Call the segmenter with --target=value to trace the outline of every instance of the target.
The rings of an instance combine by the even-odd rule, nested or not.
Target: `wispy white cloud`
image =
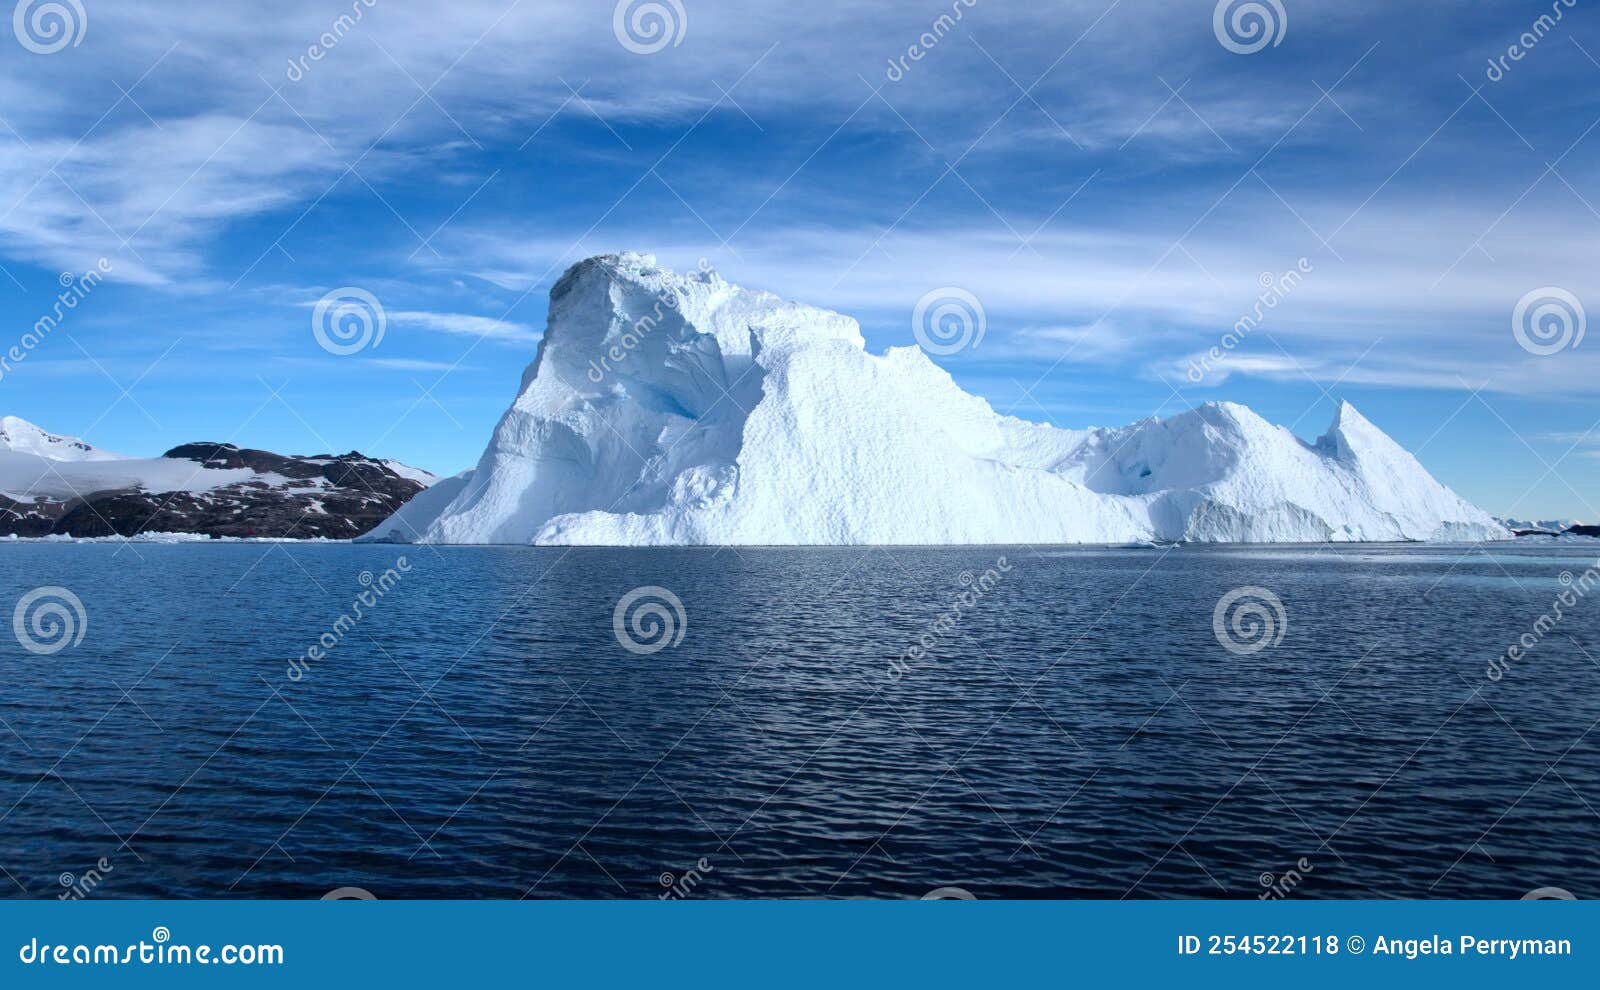
[[[102,257],[115,259],[113,279],[169,286],[185,278],[207,275],[204,244],[229,222],[293,203],[310,193],[318,176],[327,174],[332,164],[296,127],[222,115],[203,115],[155,123],[147,120],[82,141],[59,138],[0,140],[0,243],[29,261],[81,272]]]
[[[338,181],[382,187],[384,170],[429,166],[433,174],[457,174],[437,161],[488,146],[518,146],[557,119],[693,122],[713,111],[787,123],[803,113],[820,128],[904,136],[909,122],[950,159],[976,144],[995,154],[1070,131],[1084,149],[1138,148],[1147,165],[1184,160],[1279,135],[1315,94],[1262,90],[1243,96],[1223,78],[1190,82],[1176,73],[1219,54],[1203,17],[1187,32],[1164,31],[1159,10],[1188,10],[1184,3],[1015,9],[979,5],[904,84],[889,85],[884,69],[942,10],[849,4],[798,7],[701,0],[687,5],[685,43],[646,59],[629,52],[613,37],[610,7],[456,0],[447,19],[429,9],[379,3],[325,40],[347,8],[317,0],[285,0],[265,22],[252,11],[218,8],[199,18],[177,3],[131,2],[95,6],[85,43],[68,58],[9,59],[0,64],[9,131],[0,131],[0,249],[16,257],[81,268],[83,256],[127,255],[118,278],[182,287],[203,274],[233,285],[240,271],[208,271],[208,249],[221,228],[268,210],[316,202]],[[484,277],[514,286],[516,269],[487,269]],[[1018,108],[1016,78],[1039,83]],[[328,49],[319,60],[302,58],[313,43]],[[1299,125],[1307,135],[1325,123],[1320,115]]]
[[[387,370],[421,372],[454,372],[476,370],[473,368],[452,362],[405,358],[369,358],[367,363]]]
[[[1298,217],[1262,188],[1243,193],[1180,242],[1145,216],[1123,227],[1053,224],[1026,245],[997,223],[884,231],[872,228],[767,227],[743,233],[735,241],[739,256],[710,251],[726,278],[854,315],[884,343],[907,343],[917,298],[944,285],[970,290],[987,310],[988,334],[967,361],[1017,359],[1118,364],[1181,382],[1190,359],[1210,348],[1247,316],[1259,327],[1202,384],[1216,388],[1237,375],[1292,381],[1438,389],[1474,389],[1533,395],[1588,390],[1600,369],[1600,356],[1580,348],[1544,358],[1526,353],[1512,335],[1512,314],[1520,297],[1536,286],[1559,285],[1600,307],[1600,277],[1587,262],[1588,231],[1581,214],[1565,206],[1558,195],[1529,201],[1516,221],[1484,234],[1500,211],[1488,203],[1479,211],[1463,207],[1412,217],[1387,209],[1359,214],[1325,248],[1303,225],[1301,216],[1349,217],[1355,206],[1305,198]],[[497,272],[508,288],[536,293],[583,255],[627,248],[656,252],[663,263],[685,270],[708,249],[681,228],[652,229],[620,225],[575,243],[462,229],[440,240],[449,262],[473,273]],[[1302,268],[1305,273],[1283,298],[1264,301],[1263,278]]]
[[[476,315],[419,311],[396,311],[387,313],[390,326],[409,327],[427,331],[516,343],[534,343],[541,337],[540,333],[527,325],[500,319]]]
[[[1011,361],[1035,359],[1071,361],[1077,363],[1104,363],[1118,360],[1153,345],[1158,337],[1158,332],[1108,320],[1078,325],[1022,326],[1005,330],[985,339],[981,347],[972,351],[969,358],[976,361]]]
[[[1587,430],[1547,433],[1537,438],[1556,445],[1577,456],[1590,459],[1600,459],[1600,422]]]
[[[456,158],[555,131],[552,119],[689,125],[716,107],[731,119],[814,124],[824,157],[862,135],[901,142],[930,162],[971,153],[919,206],[923,177],[910,175],[883,219],[819,215],[850,206],[816,191],[795,210],[787,159],[771,175],[719,171],[714,198],[682,186],[714,230],[668,204],[677,221],[641,226],[637,201],[624,195],[609,223],[581,241],[507,234],[527,218],[476,228],[470,212],[452,223],[412,265],[472,276],[502,292],[534,292],[582,254],[624,247],[653,251],[682,268],[711,253],[731,278],[852,313],[888,337],[909,335],[908,316],[922,292],[952,284],[976,293],[991,314],[982,358],[1093,361],[1167,371],[1208,346],[1255,303],[1260,275],[1311,257],[1317,270],[1264,324],[1265,334],[1223,374],[1449,388],[1490,377],[1494,389],[1578,388],[1592,369],[1584,352],[1536,363],[1509,349],[1509,311],[1527,289],[1554,283],[1600,304],[1600,280],[1589,263],[1592,217],[1556,177],[1529,196],[1448,197],[1406,181],[1454,138],[1451,127],[1419,149],[1437,119],[1399,135],[1359,124],[1415,96],[1373,89],[1366,65],[1339,85],[1335,103],[1317,97],[1370,48],[1356,22],[1377,4],[1302,4],[1295,31],[1318,16],[1317,80],[1254,75],[1268,64],[1221,54],[1204,15],[1183,2],[1024,8],[980,4],[901,82],[889,84],[883,71],[940,9],[850,5],[812,9],[696,0],[683,45],[643,59],[616,43],[608,10],[461,0],[444,20],[431,11],[379,3],[295,80],[289,66],[343,11],[318,0],[290,0],[266,23],[242,9],[197,18],[174,4],[143,2],[96,6],[88,39],[72,58],[8,60],[0,68],[10,99],[0,140],[0,252],[73,270],[115,254],[117,277],[176,288],[232,284],[250,259],[220,269],[211,250],[219,232],[266,211],[308,208],[341,182],[362,195],[426,173],[477,181]],[[1065,210],[1061,195],[1014,203],[985,201],[984,154],[1009,155],[1045,146],[1065,168],[1088,173],[1081,156],[1117,152],[1117,164]],[[1303,143],[1331,150],[1358,141],[1411,170],[1333,196],[1324,177],[1246,166],[1269,145],[1283,158]],[[525,344],[538,340],[523,311],[456,313],[474,302],[418,297],[433,308],[389,313],[396,328]],[[1454,126],[1478,113],[1514,151],[1516,139],[1490,110],[1472,104]],[[625,161],[636,156],[599,130],[602,145]],[[1164,171],[1173,181],[1146,190],[1137,179]],[[707,248],[726,235],[737,253]],[[1452,53],[1426,53],[1443,68]]]

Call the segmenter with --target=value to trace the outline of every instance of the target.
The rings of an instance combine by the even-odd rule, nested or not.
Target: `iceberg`
[[[1164,542],[1474,541],[1508,539],[1507,529],[1433,479],[1418,461],[1348,404],[1342,404],[1328,433],[1309,443],[1236,403],[1210,402],[1178,415],[1115,429],[1068,430],[999,414],[913,346],[871,354],[852,318],[732,284],[707,269],[677,275],[643,254],[592,257],[571,267],[551,289],[548,325],[534,360],[475,468],[431,487],[364,538],[454,544],[612,545],[1117,544]]]

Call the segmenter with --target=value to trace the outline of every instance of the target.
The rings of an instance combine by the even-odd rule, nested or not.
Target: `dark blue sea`
[[[0,605],[14,622],[0,631],[0,887],[14,897],[377,898],[1518,898],[1538,889],[1600,897],[1600,587],[1588,588],[1600,542],[1506,547],[1053,548],[613,550],[268,544],[0,545]]]

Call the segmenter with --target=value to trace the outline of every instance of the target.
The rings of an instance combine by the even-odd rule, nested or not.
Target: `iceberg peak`
[[[1409,453],[1363,415],[1348,400],[1340,400],[1328,431],[1315,442],[1315,448],[1326,452],[1331,456],[1348,460],[1363,458],[1382,461],[1392,468],[1401,467],[1408,471],[1422,471],[1421,465]]]
[[[1341,399],[1338,403],[1330,430],[1346,430],[1368,432],[1380,432],[1376,426],[1356,409],[1350,401]]]

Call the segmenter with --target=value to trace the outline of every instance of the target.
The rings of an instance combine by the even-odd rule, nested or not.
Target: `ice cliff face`
[[[588,259],[571,268],[552,289],[548,329],[520,390],[474,470],[439,483],[367,537],[435,542],[624,545],[1122,543],[1153,540],[1226,541],[1474,540],[1508,538],[1503,526],[1432,479],[1415,459],[1345,403],[1327,435],[1310,445],[1237,404],[1213,402],[1166,420],[1147,420],[1122,429],[1070,431],[999,415],[913,347],[869,354],[853,319],[730,284],[708,270],[681,276],[657,267],[650,256],[627,254]]]

